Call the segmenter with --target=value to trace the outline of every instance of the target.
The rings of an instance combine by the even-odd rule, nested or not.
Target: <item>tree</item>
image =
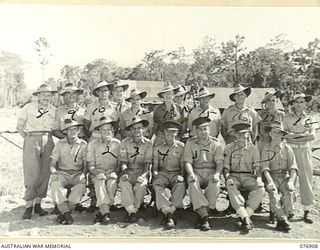
[[[39,59],[39,63],[41,64],[42,76],[42,82],[44,82],[45,76],[45,67],[49,62],[49,57],[53,55],[51,55],[49,50],[50,46],[46,38],[42,37],[41,37],[35,41],[35,50],[38,55]]]
[[[230,40],[226,42],[222,42],[221,47],[221,59],[223,63],[223,71],[228,74],[231,78],[233,83],[236,84],[240,83],[244,80],[241,73],[242,71],[239,69],[240,65],[239,58],[246,48],[242,46],[245,39],[245,37],[244,36],[236,35],[235,39],[234,40]]]
[[[0,84],[2,91],[2,103],[0,103],[2,107],[14,106],[22,102],[22,94],[26,87],[24,81],[24,67],[26,66],[26,62],[23,61],[20,56],[9,52],[0,51]]]

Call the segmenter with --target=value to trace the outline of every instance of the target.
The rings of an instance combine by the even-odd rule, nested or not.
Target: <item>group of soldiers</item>
[[[149,186],[154,190],[156,209],[164,215],[164,224],[166,228],[174,228],[177,223],[177,212],[184,208],[183,201],[185,194],[189,195],[193,210],[197,213],[196,227],[204,231],[210,230],[209,215],[217,212],[217,202],[221,189],[221,184],[225,183],[230,203],[239,217],[239,225],[243,231],[249,231],[254,227],[251,217],[262,202],[265,190],[269,193],[271,215],[277,219],[276,229],[288,232],[291,228],[289,221],[293,217],[296,185],[299,179],[301,202],[304,207],[303,220],[307,223],[313,223],[310,213],[314,200],[312,189],[312,168],[310,143],[314,138],[314,119],[304,110],[311,97],[299,92],[289,101],[295,110],[291,113],[286,115],[275,107],[281,92],[268,92],[262,102],[264,108],[258,113],[246,104],[246,99],[251,93],[251,88],[238,84],[228,98],[234,103],[220,115],[219,109],[211,107],[210,102],[215,96],[204,87],[200,88],[193,101],[194,105],[185,102],[188,92],[184,87],[167,85],[158,94],[162,102],[151,111],[141,106],[147,93],[136,88],[131,90],[129,96],[125,98],[124,93],[130,86],[122,81],[111,83],[102,80],[92,91],[94,100],[85,108],[79,105],[78,100],[83,90],[72,84],[67,84],[59,93],[64,99],[64,104],[57,108],[50,104],[53,94],[58,93],[46,84],[41,85],[33,95],[37,96],[37,100],[27,104],[22,108],[18,118],[17,130],[24,139],[23,152],[23,168],[24,172],[26,209],[23,215],[23,219],[31,219],[33,213],[43,216],[48,213],[41,206],[41,201],[47,194],[50,178],[51,197],[58,210],[60,223],[73,224],[72,210],[79,204],[89,185],[92,206],[99,208],[94,223],[107,224],[111,223],[110,210],[114,206],[117,189],[121,190],[121,205],[126,211],[125,221],[129,223],[138,222],[140,210]],[[54,146],[53,136],[60,139]],[[221,134],[223,141],[216,138]],[[169,198],[167,194],[168,188],[171,193]]]

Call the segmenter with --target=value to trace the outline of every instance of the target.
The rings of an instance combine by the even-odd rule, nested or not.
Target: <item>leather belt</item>
[[[50,136],[53,134],[49,131],[34,131],[30,132],[26,132],[28,136],[41,136],[45,135]]]
[[[279,169],[277,170],[269,170],[270,174],[287,174],[288,172],[288,171],[283,169]]]
[[[253,174],[253,172],[237,171],[230,171],[229,173],[243,174]]]

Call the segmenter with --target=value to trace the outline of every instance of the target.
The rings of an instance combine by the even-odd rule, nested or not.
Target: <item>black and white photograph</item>
[[[57,238],[122,241],[126,239],[189,241],[200,239],[220,242],[254,240],[262,242],[287,242],[291,240],[319,242],[320,236],[320,7],[207,6],[68,4],[18,4],[1,2],[0,10],[0,238],[21,238],[53,239]],[[318,248],[317,244],[306,245],[299,248]],[[68,248],[67,244],[50,248]]]

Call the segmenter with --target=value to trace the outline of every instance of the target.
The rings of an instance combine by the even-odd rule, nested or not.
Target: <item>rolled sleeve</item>
[[[183,156],[183,160],[186,164],[187,162],[193,164],[192,151],[192,146],[193,144],[189,141],[187,141],[184,152]]]
[[[214,157],[216,163],[222,162],[224,161],[223,150],[222,146],[220,145],[221,144],[217,145]]]

